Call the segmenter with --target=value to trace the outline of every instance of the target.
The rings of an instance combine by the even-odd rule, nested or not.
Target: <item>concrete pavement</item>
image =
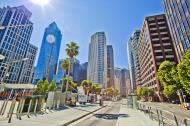
[[[120,107],[120,103],[118,102],[112,102],[112,104],[110,104],[106,107],[97,112],[94,113],[87,117],[83,119],[82,119],[75,123],[70,125],[71,126],[115,126],[117,122],[118,116],[120,116],[119,113]]]
[[[151,118],[150,120],[148,116],[144,115],[144,113],[139,111],[139,110],[128,108],[126,104],[126,100],[123,100],[121,106],[119,114],[122,115],[126,115],[124,116],[119,116],[117,123],[117,125],[115,126],[158,126],[158,122],[154,121],[151,120]]]
[[[139,111],[140,110],[132,109],[128,108],[126,104],[127,101],[125,100],[120,101],[122,102],[113,102],[108,106],[104,108],[99,111],[92,114],[78,121],[73,123],[70,125],[68,126],[158,126],[158,122],[152,120],[147,117],[149,116],[143,115],[145,114]]]
[[[190,118],[190,110],[188,110],[182,109],[180,105],[167,103],[150,102],[139,102],[148,106],[152,106],[150,107],[163,110],[169,111],[175,114],[179,122],[182,124],[184,120],[184,118]]]
[[[97,104],[88,104],[86,105],[81,105],[77,107],[72,108],[70,107],[63,110],[58,110],[50,111],[49,114],[39,115],[35,116],[31,116],[31,118],[27,118],[27,116],[23,116],[21,120],[16,119],[15,114],[12,119],[12,123],[7,123],[8,121],[8,119],[1,120],[0,123],[1,126],[34,126],[60,126],[65,124],[75,119],[85,115],[96,110],[102,108]]]

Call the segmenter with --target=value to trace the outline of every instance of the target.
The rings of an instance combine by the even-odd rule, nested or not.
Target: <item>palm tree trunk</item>
[[[70,69],[71,65],[71,57],[69,60],[69,64],[67,76],[69,79],[70,73],[70,71],[71,67]],[[66,86],[66,93],[68,89],[68,81],[67,79]]]

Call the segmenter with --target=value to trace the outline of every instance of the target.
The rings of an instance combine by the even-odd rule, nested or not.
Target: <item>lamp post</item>
[[[27,24],[23,25],[12,25],[4,26],[0,25],[0,30],[3,30],[7,28],[19,28],[17,33],[16,36],[16,41],[13,45],[13,50],[8,58],[6,58],[8,62],[9,63],[5,63],[7,66],[4,76],[3,76],[1,81],[2,83],[7,75],[10,76],[8,75],[9,71],[9,70],[13,63],[17,62],[24,61],[28,60],[28,58],[24,58],[20,60],[14,60],[15,54],[17,48],[15,47],[17,47],[19,43],[19,38],[20,38],[19,36],[21,32],[21,31],[23,28],[32,26],[34,24]],[[4,60],[5,59],[5,55],[4,57],[1,53],[0,56],[0,60]]]

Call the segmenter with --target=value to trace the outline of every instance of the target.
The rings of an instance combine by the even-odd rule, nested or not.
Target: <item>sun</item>
[[[31,2],[35,4],[43,7],[49,4],[51,0],[30,0]]]

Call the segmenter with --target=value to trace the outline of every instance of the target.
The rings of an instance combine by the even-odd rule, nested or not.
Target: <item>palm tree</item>
[[[91,82],[88,80],[83,80],[81,83],[81,85],[83,88],[85,92],[85,94],[89,94],[88,93],[90,89]]]
[[[66,47],[66,52],[69,58],[69,60],[65,62],[68,62],[66,63],[70,65],[66,65],[67,67],[65,68],[68,68],[67,78],[68,76],[69,78],[70,72],[71,67],[70,69],[71,65],[71,61],[74,57],[78,55],[79,51],[79,45],[78,47],[77,43],[73,42],[68,43],[70,44],[66,44],[67,48]],[[68,89],[68,80],[66,86],[66,92]]]
[[[70,61],[69,60],[71,59],[67,58],[65,60],[64,58],[63,64],[62,62],[61,67],[64,68],[62,69],[66,71],[67,74],[68,72],[68,71],[70,63],[69,64]]]

